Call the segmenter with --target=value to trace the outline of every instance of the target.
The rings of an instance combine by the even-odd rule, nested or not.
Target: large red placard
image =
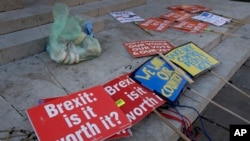
[[[157,108],[165,103],[165,101],[155,94],[138,83],[131,78],[130,78],[128,74],[126,74],[121,76],[110,81],[103,85],[104,89],[110,94],[113,99],[125,114],[127,117],[132,123],[132,125],[134,125],[140,121],[153,111],[153,110]]]
[[[184,20],[186,21],[181,21],[172,26],[172,28],[187,32],[195,34],[199,34],[200,32],[204,31],[205,27],[206,29],[208,25],[207,23],[191,20]]]
[[[42,141],[52,141],[75,140],[81,141],[100,140],[104,140],[122,130],[131,127],[131,123],[121,110],[121,109],[117,107],[113,100],[105,91],[102,86],[97,86],[91,88],[74,93],[64,97],[59,98],[31,108],[27,109],[27,113],[30,120],[39,140]]]

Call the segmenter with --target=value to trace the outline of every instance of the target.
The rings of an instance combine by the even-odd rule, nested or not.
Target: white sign
[[[110,12],[110,15],[117,19],[119,22],[123,23],[130,22],[143,21],[145,20],[131,11],[119,11],[117,12]]]
[[[231,20],[231,19],[220,16],[207,12],[205,12],[201,13],[201,14],[197,16],[193,16],[192,18],[198,20],[210,23],[217,26],[221,26],[225,24],[230,22]]]

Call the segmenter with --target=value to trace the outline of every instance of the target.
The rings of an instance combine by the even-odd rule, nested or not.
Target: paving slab
[[[249,59],[245,62],[245,66],[246,66],[250,67],[250,59],[248,58]]]
[[[229,134],[230,136],[229,128],[230,130],[230,125],[235,124],[245,124],[244,122],[226,112],[211,104],[209,104],[204,110],[201,115],[207,119],[207,120],[202,119],[204,120],[204,125],[210,136],[212,136],[214,140],[227,141],[229,140]],[[236,113],[250,120],[249,105],[249,99],[247,98],[239,92],[234,89],[230,86],[229,85],[225,85],[218,93],[213,99],[216,102]],[[246,65],[249,60],[248,58],[248,61],[246,61],[245,65],[241,66],[239,70],[234,74],[230,80],[230,82],[248,94],[250,93],[250,89],[244,86],[249,86],[250,74],[250,70],[249,66]],[[203,133],[202,133],[198,139],[198,141],[200,141],[207,140]],[[193,126],[197,126],[201,127],[199,120],[198,119],[194,122]],[[215,131],[217,132],[212,132]]]
[[[250,66],[246,63],[250,61],[246,61],[246,62],[231,79],[232,83],[245,91],[249,94],[250,92],[250,87],[249,83],[250,84],[249,72]],[[242,81],[243,80],[245,81]]]
[[[103,51],[100,57],[74,65],[65,65],[57,64],[50,59],[47,53],[44,52],[15,62],[0,66],[0,77],[2,81],[0,82],[1,94],[8,102],[9,104],[14,106],[18,112],[25,116],[25,109],[37,104],[37,100],[42,97],[60,96],[86,88],[102,84],[120,75],[134,70],[150,57],[139,58],[137,59],[131,57],[123,46],[122,42],[146,39],[151,40],[169,40],[176,46],[190,41],[197,42],[202,48],[209,45],[222,36],[205,32],[200,35],[192,35],[174,30],[170,29],[163,33],[152,32],[156,36],[150,36],[133,24],[129,23],[121,24],[110,16],[107,15],[102,18],[106,18],[104,30],[96,34],[96,37],[100,42]],[[221,64],[213,69],[213,70],[221,75],[228,80],[250,56],[248,44],[249,40],[237,38],[228,38],[211,47],[209,53],[221,61]],[[125,139],[120,139],[123,141],[134,141],[143,140],[150,141],[155,140],[159,141],[172,140],[178,140],[179,136],[171,129],[160,120],[157,116],[152,113],[142,121],[132,128],[133,136]],[[224,13],[219,10],[231,10],[223,7],[234,6],[239,3],[236,3],[225,0],[217,2],[216,0],[206,1],[191,0],[187,2],[183,1],[148,0],[146,5],[129,9],[144,18],[151,17],[157,17],[165,11],[166,6],[181,4],[193,4],[197,3],[210,6],[218,11]],[[226,84],[207,72],[194,79],[196,81],[190,87],[200,92],[205,96],[212,99],[217,93],[217,92]],[[179,100],[181,104],[195,107],[199,112],[203,111],[208,103],[207,101],[197,96],[192,92],[187,90],[181,95]],[[197,114],[192,110],[184,108],[179,108],[180,112],[186,115],[192,121],[196,120]],[[235,33],[248,35],[250,29],[248,25],[242,27]],[[240,4],[235,7],[241,6],[240,12],[247,8],[249,9],[250,5],[244,5]],[[239,14],[242,19],[248,17],[248,13],[244,12]],[[4,123],[0,118],[1,128],[10,128]],[[179,123],[170,121],[179,129],[182,127]],[[24,124],[30,125],[29,121],[25,120]],[[228,56],[233,53],[238,55],[232,57]],[[236,13],[231,13],[236,17]],[[218,5],[223,3],[224,6]],[[32,129],[27,127],[31,131]]]
[[[1,119],[1,126],[4,125],[5,127],[5,129],[12,129],[10,128],[14,127],[21,129],[25,129],[30,128],[32,127],[24,122],[27,122],[27,118],[24,118],[26,117],[18,112],[16,108],[12,105],[1,95],[0,98],[0,106],[2,107],[0,115]],[[1,129],[2,131],[2,128]]]

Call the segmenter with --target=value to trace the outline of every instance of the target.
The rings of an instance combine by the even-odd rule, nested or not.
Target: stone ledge
[[[25,29],[30,28],[41,25],[46,24],[53,22],[53,17],[52,12],[53,8],[52,6],[44,5],[33,6],[22,9],[7,12],[1,13],[0,14],[0,27],[5,27],[0,29],[0,35],[13,32],[18,31]],[[141,5],[146,3],[146,0],[139,0],[135,1],[131,0],[103,0],[101,1],[97,1],[89,3],[82,5],[71,7],[70,10],[71,14],[75,15],[76,14],[80,14],[88,16],[92,16],[95,17],[104,15],[111,11],[118,10],[122,10]]]
[[[33,55],[45,51],[45,49],[48,39],[49,33],[50,35],[50,30],[51,24],[48,24],[40,26],[33,28],[32,28],[9,34],[3,35],[0,36],[0,41],[1,45],[0,50],[0,65],[2,65]],[[94,32],[99,32],[103,30],[104,26],[104,20],[102,20],[94,19],[90,17],[84,16],[84,19],[89,20],[91,20],[93,23]]]
[[[23,5],[22,0],[0,0],[0,12],[4,11],[8,11],[18,9],[23,8]]]

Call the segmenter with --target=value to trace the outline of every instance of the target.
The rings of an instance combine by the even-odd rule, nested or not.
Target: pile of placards
[[[136,70],[128,74],[122,75],[106,83],[101,86],[97,86],[70,94],[68,96],[44,99],[40,101],[40,105],[31,108],[27,110],[28,116],[40,140],[91,140],[96,139],[100,140],[109,139],[114,139],[131,136],[132,134],[129,128],[139,122],[155,109],[167,102],[175,102],[187,84],[187,81],[178,74],[174,70],[169,64],[159,57],[153,57],[143,64]],[[188,43],[172,50],[165,55],[189,73],[190,77],[198,74],[201,72],[218,64],[218,61],[200,49],[193,43]]]
[[[127,137],[132,135],[130,128],[144,118],[155,109],[167,102],[172,103],[176,102],[188,83],[174,68],[161,57],[156,56],[151,58],[134,71],[117,77],[104,84],[86,89],[61,97],[41,99],[39,105],[27,109],[27,113],[30,120],[39,140],[46,141],[58,140],[62,141],[67,140],[77,140],[81,141],[94,140],[108,140]],[[131,22],[140,22],[139,26],[144,29],[153,30],[163,32],[169,27],[191,33],[199,33],[205,29],[209,23],[220,26],[231,20],[208,12],[211,9],[198,5],[180,5],[168,7],[168,9],[173,10],[169,13],[165,13],[156,18],[152,17],[145,20],[131,11],[127,11],[111,12],[110,14],[122,23]],[[218,65],[219,61],[201,49],[194,42],[189,42],[176,48],[172,44],[165,40],[140,40],[123,43],[124,46],[133,57],[139,57],[150,56],[162,53],[170,60],[185,71],[186,75],[191,78],[195,77],[206,70]],[[200,12],[203,12],[199,15],[194,15]]]
[[[231,19],[209,12],[212,9],[199,5],[178,5],[176,6],[166,7],[172,12],[165,13],[158,17],[152,17],[145,19],[145,20],[131,11],[129,11],[111,12],[110,14],[115,18],[122,23],[129,22],[134,22],[143,21],[138,25],[142,28],[155,31],[162,32],[166,31],[169,27],[190,33],[197,34],[204,30],[206,28],[207,28],[209,23],[217,26],[221,26],[227,23],[231,22]]]

